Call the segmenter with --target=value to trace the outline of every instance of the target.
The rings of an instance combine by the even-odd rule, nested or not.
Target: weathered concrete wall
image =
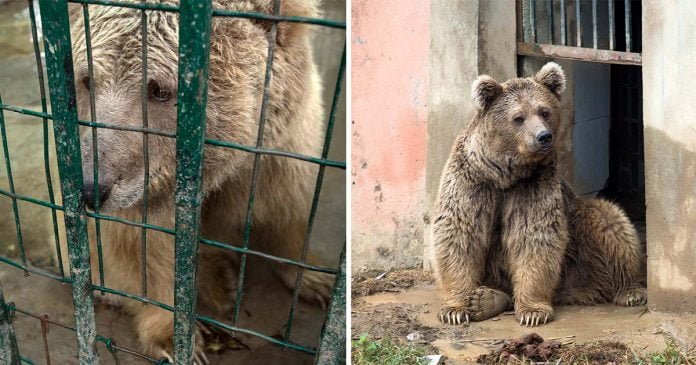
[[[516,33],[515,4],[513,0],[455,1],[432,1],[431,11],[430,56],[430,87],[428,91],[428,108],[426,186],[426,207],[424,224],[425,259],[424,266],[426,270],[432,270],[433,250],[430,235],[430,220],[437,194],[441,173],[455,138],[462,128],[473,118],[475,111],[470,92],[472,82],[481,74],[488,74],[501,82],[516,76]]]
[[[430,1],[418,0],[399,1],[395,0],[383,1],[357,0],[352,3],[352,185],[352,263],[354,272],[367,268],[384,269],[419,266],[422,262],[423,252],[422,237],[424,196],[428,73],[428,56],[430,17]]]
[[[643,0],[643,99],[645,156],[647,245],[648,261],[648,296],[650,309],[674,311],[696,311],[696,216],[696,125],[693,120],[696,113],[693,86],[696,82],[696,70],[693,66],[696,61],[696,23],[692,22],[696,9],[696,2]]]

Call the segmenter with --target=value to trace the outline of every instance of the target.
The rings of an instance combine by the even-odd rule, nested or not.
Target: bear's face
[[[561,68],[556,63],[548,63],[532,78],[522,78],[512,79],[502,84],[485,75],[478,78],[472,87],[473,98],[479,107],[480,132],[489,151],[507,161],[521,165],[532,165],[545,160],[553,153],[554,135],[561,120],[560,97],[565,87],[565,77]]]
[[[79,119],[92,120],[90,89],[94,94],[95,121],[125,128],[143,127],[143,109],[147,109],[147,127],[174,136],[177,125],[177,109],[179,17],[176,12],[147,11],[147,82],[142,86],[142,36],[140,11],[121,7],[89,6],[93,77],[89,78],[84,22],[81,6],[71,7],[71,30]],[[263,89],[269,36],[271,27],[269,22],[238,18],[215,18],[212,23],[206,129],[206,137],[251,146],[255,144]],[[98,179],[101,211],[110,211],[134,207],[142,201],[145,170],[143,132],[99,128],[96,134],[98,145]],[[311,62],[311,50],[304,30],[306,25],[295,23],[280,23],[277,33],[274,69],[282,70],[283,76],[274,76],[271,86],[271,100],[291,83],[301,98],[304,67]],[[176,139],[166,136],[148,134],[149,173],[148,197],[151,205],[171,198],[175,185],[176,153]],[[206,146],[203,179],[203,192],[211,191],[246,165],[251,155],[237,150]],[[83,126],[81,142],[85,197],[90,208],[94,207],[93,131]],[[214,0],[213,8],[251,12],[272,13],[274,0]],[[280,10],[282,15],[317,16],[316,1],[284,0]],[[284,119],[275,117],[273,108],[269,107],[266,130],[283,130]],[[291,109],[296,103],[288,97],[279,100]],[[179,5],[176,0],[154,0],[158,2]],[[266,139],[281,137],[267,132]]]

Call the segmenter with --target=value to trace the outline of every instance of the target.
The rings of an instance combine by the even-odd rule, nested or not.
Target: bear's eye
[[[90,84],[91,82],[90,77],[84,77],[82,80],[83,83],[85,87],[88,91],[91,89]]]
[[[149,93],[150,96],[158,101],[163,102],[169,100],[171,97],[171,93],[168,91],[161,88],[160,87],[155,81],[151,81],[148,85]]]
[[[542,111],[541,112],[541,116],[545,119],[549,119],[547,118],[551,115],[550,114],[548,111],[544,110]]]
[[[523,124],[524,120],[524,118],[522,117],[515,117],[514,120],[515,123],[518,124]]]

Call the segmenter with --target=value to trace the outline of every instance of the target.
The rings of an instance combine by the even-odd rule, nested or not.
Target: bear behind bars
[[[553,319],[553,304],[588,304],[610,302],[626,306],[640,305],[646,302],[646,290],[640,284],[640,246],[635,229],[622,210],[614,204],[600,199],[579,200],[557,171],[553,136],[561,121],[560,98],[565,86],[565,76],[559,65],[549,62],[533,78],[516,78],[500,84],[487,75],[480,76],[472,86],[472,94],[478,109],[473,120],[457,137],[441,178],[433,229],[437,278],[444,292],[444,301],[438,316],[442,322],[453,324],[488,319],[504,311],[514,302],[515,317],[522,325],[539,325]]]
[[[132,127],[142,127],[141,86],[141,19],[139,10],[118,7],[90,6],[91,39],[94,79],[89,80],[84,25],[79,5],[71,8],[71,29],[79,118],[90,120],[90,87],[96,96],[96,121]],[[206,137],[248,145],[256,145],[271,22],[238,18],[213,18],[211,35]],[[313,57],[309,25],[280,22],[278,26],[264,137],[264,147],[313,156],[320,155],[324,131],[321,84]],[[316,165],[294,159],[263,155],[261,161],[253,214],[252,247],[284,258],[299,259],[304,238],[317,169]],[[98,129],[98,182],[93,177],[92,131],[84,127],[81,141],[86,204],[93,210],[95,204],[94,183],[99,187],[100,212],[139,222],[141,218],[144,184],[143,133],[104,129]],[[241,244],[250,189],[254,155],[243,151],[205,145],[202,190],[203,195],[201,237],[235,245]],[[171,133],[177,132],[178,14],[151,10],[148,14],[147,107],[149,127]],[[141,294],[141,228],[100,220],[106,286],[137,295]],[[149,134],[148,223],[169,228],[174,228],[174,199],[176,158],[175,139]],[[235,301],[237,255],[201,244],[198,271],[198,302],[201,310],[228,315]],[[155,357],[170,357],[173,352],[173,313],[157,307],[110,295],[109,300],[123,306],[131,313],[143,351]],[[147,297],[173,306],[174,294],[174,236],[148,229],[147,238]],[[333,282],[333,276],[305,270],[300,293],[301,298],[326,306]],[[215,0],[212,7],[247,12],[272,13],[274,0]],[[310,17],[318,16],[318,0],[283,0],[279,14]],[[99,283],[95,225],[90,222],[89,230],[93,283]],[[278,265],[276,273],[289,289],[294,286],[297,270],[294,266]],[[198,362],[205,362],[203,339],[197,331],[195,353]],[[156,2],[177,5],[177,1],[157,0]]]

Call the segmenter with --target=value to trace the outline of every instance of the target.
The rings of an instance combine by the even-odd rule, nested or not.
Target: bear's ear
[[[319,6],[320,0],[281,0],[279,12],[281,16],[291,16],[311,18],[318,18],[322,16]],[[279,22],[276,39],[278,44],[282,46],[294,43],[294,41],[303,39],[306,33],[313,29],[311,25],[295,22]],[[275,0],[255,0],[261,3],[261,12],[269,14],[273,14]],[[272,22],[262,21],[263,26],[270,31]]]
[[[558,97],[562,94],[565,89],[566,79],[564,73],[562,69],[556,62],[550,62],[543,66],[541,70],[535,75],[534,80],[548,88],[550,91]]]
[[[474,101],[480,109],[484,109],[489,106],[498,96],[502,94],[503,90],[502,86],[494,79],[487,75],[481,75],[472,83],[472,96]]]

